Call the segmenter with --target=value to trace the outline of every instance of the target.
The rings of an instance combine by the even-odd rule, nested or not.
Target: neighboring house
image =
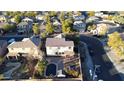
[[[22,22],[29,22],[33,23],[33,19],[26,17],[23,19],[22,18]]]
[[[0,22],[7,22],[7,20],[6,16],[2,15],[0,15]]]
[[[100,11],[96,11],[95,14],[96,17],[101,17],[103,14],[104,13]]]
[[[61,26],[61,23],[57,20],[56,19],[53,23],[54,26]]]
[[[16,23],[15,18],[10,18],[10,22],[15,23]]]
[[[124,11],[118,11],[118,12],[120,16],[124,16]]]
[[[94,16],[90,16],[92,17],[87,18],[86,22],[97,22],[101,21],[101,18]]]
[[[59,33],[63,32],[62,31],[61,24],[58,20],[54,20],[53,24],[54,28],[54,32]]]
[[[103,14],[101,17],[101,18],[106,19],[109,17],[109,14]]]
[[[7,52],[7,41],[3,40],[0,40],[0,56],[4,56]]]
[[[73,19],[76,21],[80,21],[85,19],[85,16],[83,15],[77,16],[79,15],[73,15]]]
[[[73,24],[73,29],[80,32],[85,32],[86,27],[86,23],[85,23],[81,21],[75,21]]]
[[[32,23],[26,22],[21,22],[17,25],[17,29],[18,33],[30,33],[28,32],[32,31]]]
[[[37,15],[36,18],[36,20],[40,21],[44,21],[45,19],[44,15]]]
[[[41,52],[40,49],[40,45],[41,39],[36,37],[32,37],[30,38],[25,38],[21,41],[17,42],[13,42],[9,45],[8,46],[9,53],[8,53],[6,57],[9,59],[13,59],[14,58],[18,59],[19,56],[22,56],[27,57],[28,56],[36,58],[42,58]]]
[[[102,24],[97,24],[97,25],[96,29],[90,31],[94,34],[92,35],[100,35],[101,31],[103,31],[104,28],[108,29],[108,26],[106,24],[100,23]]]
[[[98,30],[96,29],[94,30],[89,31],[93,33],[93,35],[98,35]]]
[[[64,38],[64,35],[62,34],[57,34],[57,35],[53,37],[55,38]]]
[[[109,13],[107,14],[102,13],[104,12],[97,11],[96,13],[95,11],[95,16],[98,17],[100,17],[104,19],[107,19],[109,15]]]
[[[47,38],[46,41],[46,52],[47,56],[73,56],[74,55],[74,51],[73,48],[74,50],[74,45],[73,41],[66,41],[65,38]]]

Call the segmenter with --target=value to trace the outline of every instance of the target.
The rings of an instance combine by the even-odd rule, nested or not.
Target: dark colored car
[[[101,73],[101,68],[99,67],[97,68],[96,69],[96,73],[97,75]]]

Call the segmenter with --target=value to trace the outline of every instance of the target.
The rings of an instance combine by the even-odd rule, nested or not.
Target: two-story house
[[[85,19],[85,16],[83,15],[73,15],[73,19],[76,21],[81,21]]]
[[[0,56],[5,56],[3,55],[7,53],[7,41],[3,40],[0,40]]]
[[[38,15],[35,17],[37,21],[44,21],[45,20],[45,16],[43,15]]]
[[[73,24],[73,29],[80,32],[84,32],[86,28],[86,23],[85,23],[81,21],[75,21]]]
[[[26,22],[21,22],[17,25],[17,29],[18,33],[27,33],[28,34],[31,30],[32,32],[32,23]]]
[[[66,41],[65,38],[47,38],[46,41],[46,52],[47,56],[73,56],[74,55],[74,51],[73,48],[74,50],[74,45],[73,41]]]
[[[27,56],[25,57],[30,56],[36,58],[42,58],[41,52],[39,47],[40,45],[41,39],[36,37],[32,37],[30,38],[25,38],[21,41],[17,42],[16,41],[11,43],[11,44],[8,45],[8,49],[9,53],[7,55],[8,60],[9,59],[14,59],[12,58],[18,59],[19,56],[25,56],[23,57]]]
[[[7,22],[7,17],[3,15],[0,15],[0,22]]]
[[[33,23],[33,19],[26,17],[23,19],[22,18],[22,22],[29,22]]]
[[[52,22],[54,27],[54,32],[57,33],[61,33],[62,31],[62,26],[61,21],[60,23],[57,19]]]

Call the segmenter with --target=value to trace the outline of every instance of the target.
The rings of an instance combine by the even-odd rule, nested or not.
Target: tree
[[[20,15],[16,15],[14,18],[16,23],[17,24],[21,22],[21,16]]]
[[[34,24],[33,26],[33,30],[34,34],[39,34],[40,30],[39,29],[39,25],[38,24]]]
[[[111,19],[117,23],[122,24],[124,24],[124,17],[120,16],[115,16]]]
[[[6,24],[3,26],[3,30],[6,32],[11,31],[16,29],[16,25],[12,24]]]
[[[46,25],[46,30],[48,34],[52,34],[54,32],[53,25],[52,26],[51,22],[48,22]]]
[[[65,16],[64,12],[61,12],[59,18],[61,22],[61,23],[65,20]]]
[[[70,33],[71,32],[71,28],[69,27],[68,26],[65,33]]]
[[[12,31],[16,30],[16,24],[11,24],[11,30],[14,30]]]
[[[101,36],[107,35],[106,34],[108,30],[108,26],[105,24],[100,24],[99,28],[98,26],[99,32],[97,33]]]
[[[79,11],[77,13],[78,16],[81,16],[82,13]]]
[[[6,79],[5,78],[3,74],[0,74],[0,80]]]
[[[72,11],[68,12],[67,13],[66,15],[70,18],[73,17]]]
[[[57,16],[57,12],[53,11],[50,11],[49,14],[51,17]]]
[[[51,21],[50,18],[49,14],[48,14],[45,16],[46,22],[50,22]]]
[[[29,12],[25,12],[25,14],[24,15],[28,17],[33,17],[34,19],[37,14],[37,12],[31,11]]]
[[[87,28],[87,30],[92,31],[90,30],[94,30],[98,27],[94,24],[90,24]]]
[[[47,33],[46,32],[42,32],[44,33],[41,33],[41,38],[46,38]]]
[[[93,11],[88,11],[87,14],[88,12],[88,16],[94,16],[95,14],[95,12]]]
[[[67,19],[63,21],[62,24],[62,32],[65,33],[69,33],[73,31],[72,28],[73,23],[72,19]]]
[[[112,20],[114,16],[113,15],[109,15],[107,19],[108,20]]]
[[[11,25],[10,24],[6,24],[3,26],[3,30],[7,32],[11,30]]]
[[[111,49],[115,50],[116,53],[120,56],[124,55],[124,42],[120,36],[121,35],[117,32],[113,32],[115,33],[110,34],[108,40],[108,42],[107,43],[110,48],[111,46]]]
[[[65,72],[69,75],[73,76],[74,77],[78,77],[79,75],[79,71],[77,70],[69,70],[65,69]]]
[[[46,24],[47,22],[46,27],[46,31],[48,34],[52,34],[54,31],[54,29],[52,28],[54,28],[52,24],[51,25],[50,16],[48,14],[46,17],[46,22],[47,20]]]
[[[42,76],[46,67],[47,63],[46,61],[42,60],[43,61],[38,61],[37,65],[36,66],[36,71]]]

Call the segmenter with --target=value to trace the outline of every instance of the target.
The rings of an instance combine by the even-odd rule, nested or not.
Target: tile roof
[[[65,38],[47,38],[46,41],[46,47],[63,47],[70,46],[74,46],[74,45],[73,41],[65,41]]]

